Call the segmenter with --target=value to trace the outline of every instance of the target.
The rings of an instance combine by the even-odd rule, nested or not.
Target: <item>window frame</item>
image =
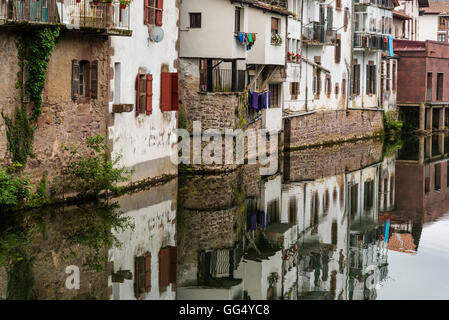
[[[200,12],[189,12],[189,28],[192,29],[201,29],[202,27],[202,13]],[[197,20],[193,19],[195,16]]]

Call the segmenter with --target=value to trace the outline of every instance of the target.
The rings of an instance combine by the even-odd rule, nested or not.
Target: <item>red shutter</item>
[[[176,284],[177,265],[177,247],[170,247],[170,283]]]
[[[177,111],[179,108],[179,84],[178,86],[179,77],[178,73],[172,73],[171,76],[171,110],[173,111]]]
[[[140,113],[140,75],[137,75],[136,82],[136,115],[139,115]]]
[[[171,74],[164,71],[161,75],[161,111],[171,111],[171,104],[172,92],[171,88],[172,84]]]
[[[166,287],[170,284],[170,252],[169,248],[165,248],[160,250],[159,255],[159,285],[160,289]]]
[[[149,24],[149,12],[150,0],[144,0],[144,24]]]
[[[146,77],[146,114],[148,115],[152,114],[152,101],[153,93],[152,88],[153,76],[149,74],[147,74]]]
[[[145,256],[145,292],[150,292],[151,290],[151,253],[147,252]]]
[[[135,265],[134,276],[134,285],[135,297],[138,298],[139,296],[140,289],[139,286],[139,277],[138,279],[139,271],[139,262],[137,257],[135,257],[135,262],[134,260]]]
[[[163,10],[163,0],[157,0],[156,18],[156,23],[155,21],[156,26],[162,26]]]

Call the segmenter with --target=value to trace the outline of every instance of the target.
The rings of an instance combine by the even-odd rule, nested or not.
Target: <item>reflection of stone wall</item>
[[[6,271],[4,267],[0,267],[0,300],[2,300],[6,299],[7,289],[7,275]]]
[[[316,112],[308,115],[293,117],[284,119],[284,142],[285,148],[290,149],[314,145],[345,141],[378,135],[380,134],[383,127],[382,111],[356,110],[351,110],[347,112],[343,110],[332,111]]]
[[[367,166],[382,161],[382,141],[364,140],[353,143],[347,143],[329,146],[298,150],[284,153],[284,179],[290,181],[296,181],[321,178],[324,177],[337,175],[345,172],[346,170],[351,171],[360,169]]]
[[[35,282],[34,288],[37,292],[38,299],[53,299],[57,300],[84,299],[108,299],[112,288],[108,286],[108,272],[103,272],[97,273],[92,271],[88,271],[85,265],[86,249],[68,242],[62,235],[66,233],[78,220],[74,215],[81,215],[81,212],[66,212],[57,214],[55,217],[50,217],[46,218],[47,227],[45,236],[37,232],[32,240],[30,250],[35,258],[33,265],[33,270]],[[64,284],[69,274],[65,274],[66,266],[74,265],[80,268],[80,290],[68,290]],[[73,258],[65,258],[72,250],[77,256]]]
[[[233,208],[215,211],[199,211],[185,210],[181,213],[183,222],[182,228],[178,228],[178,262],[177,285],[179,287],[189,285],[196,285],[198,266],[198,255],[200,251],[227,248],[232,248],[237,240],[236,228],[238,208]]]

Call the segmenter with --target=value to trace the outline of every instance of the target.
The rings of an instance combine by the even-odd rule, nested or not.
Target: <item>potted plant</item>
[[[99,0],[93,0],[93,2],[94,6],[98,6]]]
[[[126,9],[126,7],[130,5],[132,1],[133,0],[120,0],[120,5],[122,9]]]
[[[104,1],[108,4],[106,5],[110,7],[111,5],[112,7],[113,0],[106,0]]]
[[[301,56],[298,52],[296,55],[296,62],[299,63],[300,61]]]
[[[82,1],[80,0],[76,0],[76,3],[80,3]]]
[[[287,60],[290,61],[292,60],[293,52],[288,52],[287,55]]]

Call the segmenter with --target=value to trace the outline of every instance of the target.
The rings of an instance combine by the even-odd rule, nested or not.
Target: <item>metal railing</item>
[[[222,69],[216,68],[212,70],[212,82],[210,85],[208,82],[207,68],[200,71],[200,90],[204,92],[237,92],[242,91],[245,87],[245,70],[237,70],[236,78],[236,82],[233,87],[232,69]]]
[[[125,8],[121,8],[119,3],[94,2],[90,0],[0,0],[0,19],[4,20],[49,23],[61,23],[76,29],[78,27],[107,28],[130,29],[130,14],[129,5]]]
[[[335,28],[326,28],[326,24],[321,24],[318,22],[313,22],[303,28],[303,39],[306,41],[322,43],[332,43],[336,42],[337,36],[337,32]]]
[[[372,5],[377,6],[381,8],[391,9],[395,7],[394,6],[393,0],[356,0],[354,1],[355,5]]]
[[[354,34],[354,48],[376,49],[383,50],[387,50],[387,45],[385,41],[386,36],[382,35],[359,34],[358,34]]]

